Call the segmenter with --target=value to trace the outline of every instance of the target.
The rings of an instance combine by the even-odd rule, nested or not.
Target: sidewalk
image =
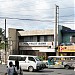
[[[4,72],[0,72],[0,75],[5,75],[5,73]]]
[[[6,71],[6,65],[2,64],[0,64],[0,75],[5,75]]]

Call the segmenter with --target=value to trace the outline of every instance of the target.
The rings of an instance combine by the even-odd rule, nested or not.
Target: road
[[[67,70],[63,69],[46,69],[48,68],[45,69],[37,72],[33,72],[23,71],[23,75],[75,75],[75,71],[72,69]],[[0,75],[4,75],[4,74],[6,71],[6,66],[4,65],[0,65]]]
[[[23,74],[26,75],[75,75],[75,73],[73,69],[66,70],[64,69],[46,69],[42,70],[38,72],[29,72],[23,71]]]

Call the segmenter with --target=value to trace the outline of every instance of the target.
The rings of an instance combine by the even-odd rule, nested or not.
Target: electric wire
[[[0,17],[0,19],[12,19],[25,21],[33,21],[44,22],[48,22],[55,23],[55,20],[45,20],[33,19],[28,19],[20,18],[16,18],[4,17]],[[61,23],[70,24],[74,24],[74,21],[68,21],[64,20],[66,21],[60,21],[56,23]]]

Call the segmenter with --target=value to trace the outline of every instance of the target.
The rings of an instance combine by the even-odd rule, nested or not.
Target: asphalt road
[[[75,71],[72,69],[67,70],[63,69],[50,69],[46,68],[46,69],[38,71],[39,72],[35,71],[37,72],[33,72],[23,71],[23,75],[75,75]],[[6,71],[6,65],[0,65],[0,75],[4,75],[4,74]]]
[[[75,75],[75,71],[72,69],[67,70],[63,69],[46,69],[42,70],[38,72],[29,72],[23,71],[23,74],[26,75]]]

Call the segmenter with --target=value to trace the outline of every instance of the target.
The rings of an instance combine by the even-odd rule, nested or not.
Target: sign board
[[[75,45],[71,46],[73,45],[69,46],[60,46],[58,52],[75,52]]]
[[[52,42],[19,42],[19,46],[51,46],[52,44]]]

